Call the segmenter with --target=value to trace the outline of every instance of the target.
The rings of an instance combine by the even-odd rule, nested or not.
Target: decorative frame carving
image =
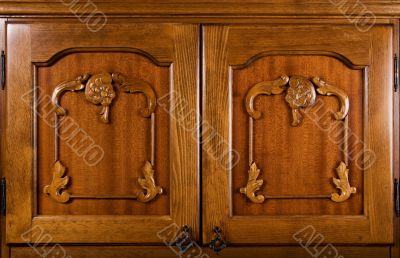
[[[52,169],[53,178],[50,184],[44,187],[43,192],[56,202],[65,203],[72,199],[134,199],[143,203],[151,201],[158,195],[163,193],[163,189],[156,185],[154,177],[154,135],[156,99],[156,95],[152,87],[147,82],[137,79],[129,80],[120,73],[99,73],[92,75],[86,74],[79,76],[73,80],[60,83],[53,92],[52,97],[52,102],[54,106],[55,118],[55,163]],[[151,118],[151,156],[150,161],[146,161],[142,169],[144,178],[138,178],[138,182],[144,191],[140,192],[136,195],[126,196],[101,196],[75,195],[71,194],[66,191],[70,176],[66,176],[66,168],[59,159],[58,154],[58,142],[59,118],[67,115],[67,111],[60,105],[60,100],[63,94],[67,91],[78,91],[85,90],[85,94],[86,100],[96,105],[101,105],[102,107],[99,118],[102,123],[111,123],[109,118],[111,103],[116,96],[115,87],[118,87],[123,93],[142,93],[148,98],[148,107],[141,109],[141,115],[145,118]]]
[[[347,153],[348,149],[348,114],[350,105],[349,98],[345,92],[339,88],[329,84],[317,77],[313,77],[311,81],[303,76],[291,76],[283,75],[276,80],[260,82],[251,87],[248,92],[245,99],[245,107],[249,116],[249,163],[248,180],[246,186],[240,189],[240,193],[244,194],[250,200],[254,203],[262,203],[267,199],[300,199],[323,198],[328,198],[335,202],[343,202],[350,198],[351,194],[356,194],[356,188],[350,186],[349,180],[348,159]],[[333,182],[340,191],[340,193],[333,193],[329,195],[275,196],[257,195],[256,193],[262,186],[264,181],[258,178],[260,171],[253,159],[253,121],[261,118],[261,112],[254,109],[254,101],[257,96],[262,95],[277,95],[281,94],[286,91],[285,99],[292,111],[292,126],[296,127],[301,125],[303,118],[301,111],[304,108],[312,107],[315,102],[317,93],[324,96],[334,96],[340,101],[340,110],[332,115],[338,121],[344,121],[344,133],[343,150],[344,162],[340,161],[339,165],[336,169],[339,178],[333,178]]]

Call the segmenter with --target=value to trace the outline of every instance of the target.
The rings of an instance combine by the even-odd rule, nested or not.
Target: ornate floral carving
[[[292,126],[297,126],[301,123],[302,119],[302,115],[300,113],[299,108],[306,108],[312,106],[315,102],[316,97],[316,93],[313,84],[309,80],[304,77],[300,76],[292,76],[289,81],[289,88],[287,89],[287,93],[285,99],[287,103],[288,103],[292,110],[293,121],[292,122]]]
[[[100,114],[100,118],[102,122],[107,123],[109,122],[109,107],[116,95],[112,83],[112,76],[108,73],[104,73],[98,74],[92,76],[88,81],[85,90],[85,95],[87,100],[96,105],[101,104],[103,108]]]
[[[240,192],[248,197],[252,202],[257,203],[263,203],[265,199],[266,198],[262,195],[256,195],[255,192],[259,190],[263,184],[263,180],[261,179],[257,179],[260,173],[260,171],[257,166],[256,163],[252,163],[248,172],[248,181],[246,185],[246,187],[240,188]]]
[[[343,90],[327,83],[316,76],[311,80],[301,76],[292,76],[282,75],[279,79],[272,81],[267,81],[258,83],[251,87],[246,95],[245,104],[246,109],[250,117],[254,119],[259,119],[262,114],[258,111],[254,110],[254,100],[257,96],[262,94],[269,95],[283,93],[286,89],[286,94],[285,99],[292,111],[293,120],[291,126],[299,126],[302,120],[301,109],[313,106],[315,102],[317,93],[321,95],[337,97],[340,103],[340,110],[334,113],[335,120],[345,120],[344,127],[344,154],[346,159],[348,143],[347,141],[348,125],[349,98]],[[240,192],[246,195],[253,203],[263,203],[266,198],[274,199],[311,198],[329,198],[335,202],[344,202],[351,196],[349,195],[356,193],[356,187],[351,187],[348,179],[349,173],[345,163],[342,161],[336,169],[339,178],[333,178],[333,182],[340,191],[340,194],[336,193],[329,195],[280,196],[255,195],[255,192],[259,190],[263,183],[262,179],[257,179],[260,171],[254,162],[250,167],[248,181],[246,187],[241,188]],[[249,134],[249,143],[250,160],[252,160],[252,148],[253,134],[252,127],[250,127]]]
[[[138,195],[137,200],[141,202],[148,202],[154,199],[158,194],[162,194],[163,193],[163,189],[155,184],[153,167],[149,161],[147,161],[142,169],[143,171],[144,178],[139,178],[138,181],[141,186],[146,192],[140,192]]]
[[[344,91],[323,81],[317,77],[312,78],[312,82],[307,78],[300,76],[292,76],[282,75],[279,79],[272,81],[266,81],[258,83],[251,87],[246,95],[245,106],[248,113],[252,118],[257,119],[261,118],[261,113],[254,109],[254,101],[256,97],[262,94],[268,95],[277,94],[282,94],[286,89],[286,95],[285,99],[292,110],[293,121],[292,122],[292,126],[299,126],[302,120],[301,109],[313,106],[316,99],[316,92],[321,95],[333,95],[337,97],[341,103],[341,107],[340,111],[335,113],[334,115],[337,120],[342,120],[346,117],[349,110],[349,99]],[[319,88],[315,89],[314,84]],[[290,87],[286,87],[288,83]]]
[[[66,115],[66,110],[59,105],[59,101],[63,92],[68,91],[76,91],[85,90],[85,96],[88,101],[96,105],[101,105],[102,109],[100,113],[100,120],[105,123],[109,123],[110,110],[110,106],[116,95],[114,86],[118,86],[123,92],[130,93],[142,93],[146,95],[149,103],[148,107],[141,110],[142,117],[149,117],[155,112],[156,102],[156,95],[152,87],[145,81],[138,79],[127,80],[126,77],[119,73],[100,73],[95,75],[84,74],[71,81],[64,82],[57,86],[53,92],[52,98],[52,102],[55,107],[55,111],[58,116],[62,116]]]
[[[339,178],[333,178],[333,182],[336,186],[336,188],[340,189],[341,193],[340,194],[336,193],[332,193],[331,198],[332,201],[337,202],[343,202],[349,199],[350,195],[356,193],[356,189],[355,187],[351,187],[349,181],[348,177],[349,171],[346,166],[344,162],[340,162],[340,164],[336,169],[337,175],[338,173]]]
[[[66,169],[59,160],[54,165],[52,169],[52,172],[53,176],[51,184],[44,187],[43,191],[44,193],[49,195],[52,199],[58,202],[63,203],[67,202],[70,198],[70,194],[68,192],[64,191],[62,192],[63,189],[66,189],[66,187],[69,181],[69,177],[68,176],[64,176]]]
[[[156,103],[156,95],[152,87],[147,83],[138,79],[129,80],[119,73],[100,73],[92,75],[86,74],[78,77],[71,81],[64,82],[58,85],[53,92],[52,99],[54,110],[57,116],[65,116],[67,113],[65,109],[61,107],[59,103],[62,93],[66,91],[74,91],[85,90],[85,96],[88,101],[96,105],[101,105],[100,120],[105,123],[109,123],[110,106],[116,95],[115,88],[126,93],[144,93],[148,99],[148,107],[142,109],[141,113],[143,117],[151,117],[152,134],[154,130],[154,122]],[[48,185],[44,187],[44,193],[48,195],[57,202],[64,203],[71,199],[134,199],[141,202],[148,202],[154,199],[157,195],[162,194],[163,189],[155,184],[153,166],[148,160],[142,169],[144,177],[137,180],[144,191],[134,195],[119,196],[107,195],[98,196],[94,195],[72,195],[65,191],[69,180],[69,176],[64,176],[66,168],[57,160],[52,170],[53,176],[52,182]],[[56,160],[58,159],[58,121],[56,118],[55,123],[56,128],[55,132]],[[150,141],[152,150],[154,147],[153,135]],[[154,154],[151,154],[152,159]]]

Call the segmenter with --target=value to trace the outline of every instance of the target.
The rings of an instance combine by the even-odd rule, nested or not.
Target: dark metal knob
[[[221,236],[222,231],[221,228],[217,227],[215,227],[214,226],[213,231],[215,234],[215,235],[214,239],[211,240],[208,246],[214,253],[219,254],[225,247],[226,249],[226,244],[224,240],[222,238],[222,234]]]
[[[192,231],[190,227],[186,225],[185,225],[181,228],[181,232],[180,234],[175,241],[170,245],[175,246],[180,250],[178,251],[182,254],[183,254],[187,252],[194,244],[194,242],[190,237],[190,235]]]

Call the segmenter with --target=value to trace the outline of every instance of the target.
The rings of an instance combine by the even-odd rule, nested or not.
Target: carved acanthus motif
[[[110,106],[113,100],[116,96],[116,94],[114,86],[119,86],[123,92],[130,93],[144,93],[149,101],[149,107],[141,110],[142,117],[150,117],[152,113],[154,113],[156,105],[156,95],[152,87],[147,83],[142,80],[136,79],[129,81],[121,73],[100,73],[92,75],[87,74],[80,76],[74,80],[70,81],[64,82],[57,86],[53,92],[52,99],[53,104],[55,107],[55,111],[58,116],[66,116],[66,110],[60,106],[59,101],[63,92],[68,91],[79,91],[85,89],[85,96],[88,101],[96,105],[101,105],[102,109],[100,113],[100,120],[105,123],[109,123],[110,110]]]
[[[347,200],[350,196],[352,194],[356,193],[356,189],[355,187],[351,187],[349,181],[348,177],[349,171],[346,166],[345,163],[341,162],[339,166],[336,169],[337,175],[338,173],[339,178],[333,178],[333,181],[336,186],[336,188],[340,189],[341,193],[340,194],[336,193],[332,193],[331,198],[332,201],[337,202],[343,202]]]
[[[64,176],[65,174],[66,169],[59,160],[54,165],[52,169],[52,177],[53,175],[52,181],[50,185],[45,186],[43,191],[44,193],[49,195],[52,199],[58,202],[63,203],[67,202],[70,198],[70,194],[67,192],[62,190],[67,188],[66,187],[69,181],[69,177],[68,176]]]
[[[156,95],[152,87],[147,83],[138,79],[129,80],[120,73],[99,73],[92,75],[86,74],[78,77],[71,81],[64,82],[58,85],[53,92],[52,101],[56,115],[55,124],[55,158],[56,162],[52,170],[53,178],[51,184],[44,187],[44,192],[54,200],[60,203],[65,203],[72,199],[134,199],[140,202],[148,202],[154,199],[158,195],[163,194],[163,189],[155,184],[153,165],[154,157],[154,131],[155,121]],[[69,176],[64,176],[66,169],[58,159],[59,126],[58,117],[67,115],[66,110],[60,106],[60,98],[65,91],[79,91],[84,89],[86,100],[96,105],[101,105],[100,120],[105,123],[109,123],[110,106],[117,92],[134,93],[141,93],[145,94],[148,100],[148,107],[141,109],[141,115],[146,118],[151,118],[151,135],[150,140],[151,148],[151,162],[147,161],[142,169],[144,177],[137,180],[141,187],[144,190],[136,195],[122,196],[104,195],[100,196],[96,195],[72,195],[65,191],[69,180]]]
[[[292,126],[299,126],[302,120],[301,109],[310,107],[314,105],[316,98],[316,92],[321,95],[327,95],[325,96],[334,95],[339,99],[341,106],[340,111],[334,114],[335,119],[342,120],[346,117],[349,109],[349,99],[343,90],[328,84],[317,77],[314,77],[311,81],[304,77],[300,76],[292,76],[283,75],[279,79],[272,81],[267,81],[258,83],[251,87],[246,96],[245,106],[248,113],[252,118],[257,119],[261,118],[261,113],[254,109],[254,101],[256,97],[262,94],[269,95],[276,94],[274,95],[282,94],[286,89],[286,95],[285,99],[292,110],[292,114],[293,118],[292,122]],[[318,87],[315,89],[314,84]],[[286,87],[288,83],[290,87]]]
[[[89,199],[94,196],[74,195],[70,194],[66,191],[67,185],[69,181],[69,177],[65,176],[66,168],[59,160],[54,165],[52,169],[53,178],[51,184],[44,187],[43,192],[48,195],[54,200],[60,203],[65,203],[72,199],[76,198],[83,199]],[[155,172],[150,162],[146,161],[144,166],[142,170],[144,178],[138,178],[138,182],[141,187],[144,191],[137,194],[137,196],[122,196],[118,197],[114,196],[97,196],[94,198],[101,199],[135,199],[140,202],[148,202],[154,199],[157,195],[161,195],[163,193],[163,189],[156,185],[154,177]]]
[[[146,192],[140,192],[138,195],[137,200],[141,202],[148,202],[155,198],[158,194],[162,194],[163,193],[163,189],[155,184],[153,167],[149,161],[147,161],[142,169],[143,171],[144,178],[139,178],[138,181],[140,185]]]
[[[260,190],[260,189],[263,184],[263,180],[261,179],[257,179],[260,173],[260,171],[257,166],[256,163],[252,163],[248,172],[248,181],[246,185],[246,187],[240,188],[240,192],[248,197],[252,202],[257,203],[263,203],[265,199],[263,195],[256,195],[256,191]]]

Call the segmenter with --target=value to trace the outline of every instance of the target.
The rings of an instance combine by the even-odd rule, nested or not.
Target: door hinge
[[[395,213],[397,217],[400,217],[400,188],[399,179],[395,179],[394,182],[394,187],[395,197],[394,195],[395,203]]]
[[[399,85],[399,61],[397,55],[398,54],[395,54],[394,59],[394,91],[397,92]]]
[[[2,216],[5,216],[6,214],[6,180],[3,176],[0,181],[0,195],[1,193],[0,200],[0,212]]]

